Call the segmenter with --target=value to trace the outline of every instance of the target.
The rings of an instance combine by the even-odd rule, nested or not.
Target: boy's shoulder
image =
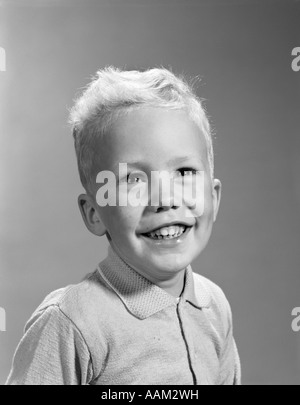
[[[228,305],[228,302],[226,297],[223,291],[220,286],[219,286],[214,282],[208,278],[200,274],[193,271],[194,282],[195,286],[195,292],[197,293],[198,288],[199,289],[205,289],[209,295],[212,301],[213,301],[220,304],[221,305]]]
[[[25,328],[26,330],[46,311],[51,312],[51,311],[55,312],[59,311],[63,316],[80,328],[82,320],[87,320],[87,318],[96,316],[102,312],[108,307],[106,301],[110,299],[114,296],[105,285],[99,276],[98,270],[93,271],[95,272],[90,273],[80,282],[76,284],[71,284],[65,287],[53,291],[46,296],[42,302],[36,309],[28,321]]]
[[[196,297],[200,295],[206,294],[208,298],[208,303],[206,311],[209,314],[214,318],[216,318],[222,323],[223,323],[226,329],[231,326],[232,318],[231,307],[225,294],[221,288],[214,282],[206,277],[197,273],[193,271],[194,285],[195,293]]]

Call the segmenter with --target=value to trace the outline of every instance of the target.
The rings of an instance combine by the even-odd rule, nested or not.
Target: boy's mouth
[[[145,236],[151,239],[157,240],[162,239],[166,240],[169,239],[173,239],[178,237],[182,235],[188,229],[192,227],[182,224],[173,224],[175,225],[165,226],[162,227],[147,233],[144,233],[143,236]]]

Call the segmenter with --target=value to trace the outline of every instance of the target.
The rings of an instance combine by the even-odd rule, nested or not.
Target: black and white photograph
[[[0,385],[101,385],[98,398],[131,401],[142,399],[200,399],[200,385],[300,385],[300,0],[0,0],[0,381]]]

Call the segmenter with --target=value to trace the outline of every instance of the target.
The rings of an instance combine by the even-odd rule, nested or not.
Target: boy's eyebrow
[[[179,156],[172,158],[167,162],[167,166],[170,167],[181,164],[193,159],[196,162],[201,162],[203,161],[194,155],[188,155],[186,156]],[[145,168],[146,170],[147,166],[146,163],[143,161],[126,161],[128,162],[123,162],[121,163],[126,163],[128,167]]]
[[[185,156],[181,156],[175,157],[169,160],[168,162],[168,166],[179,164],[181,164],[187,161],[192,160],[198,161],[202,159],[198,159],[200,158],[193,155],[187,155]]]

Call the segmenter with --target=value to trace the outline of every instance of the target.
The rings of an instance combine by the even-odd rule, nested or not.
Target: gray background
[[[202,79],[197,95],[204,98],[215,131],[216,175],[224,183],[220,213],[206,251],[193,264],[194,270],[210,278],[222,287],[232,306],[235,336],[241,357],[244,384],[300,384],[300,333],[291,331],[292,309],[300,306],[300,264],[299,243],[300,165],[299,114],[300,73],[291,69],[292,49],[300,45],[300,3],[296,1],[159,0],[63,1],[0,1],[0,46],[6,49],[8,71],[0,73],[0,201],[1,272],[0,279],[0,306],[5,308],[7,316],[7,332],[0,332],[0,384],[4,383],[10,368],[11,359],[27,319],[48,292],[71,283],[76,283],[106,255],[107,242],[88,233],[80,217],[76,200],[82,190],[78,178],[71,134],[67,125],[67,111],[79,89],[86,85],[97,69],[109,64],[130,68],[144,68],[163,65],[191,77],[199,74]]]

